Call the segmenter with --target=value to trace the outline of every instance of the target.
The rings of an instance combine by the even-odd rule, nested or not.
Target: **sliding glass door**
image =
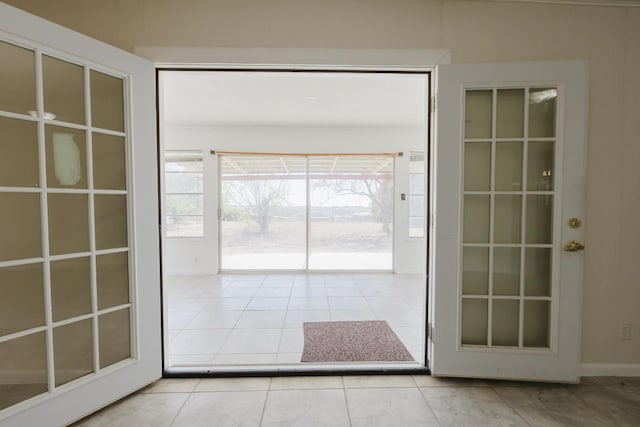
[[[392,270],[393,224],[393,158],[376,156],[351,156],[347,157],[309,157],[310,214],[309,219],[309,269],[320,270]]]
[[[220,204],[221,268],[227,270],[300,270],[306,268],[306,248],[307,184],[306,180],[307,162],[306,157],[266,156],[220,156],[219,160]]]
[[[219,155],[220,209],[220,266],[225,270],[393,270],[393,219],[394,155],[300,155],[292,156],[270,155]]]

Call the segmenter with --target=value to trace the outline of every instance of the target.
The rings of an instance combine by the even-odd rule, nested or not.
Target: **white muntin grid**
[[[461,282],[459,287],[458,345],[466,349],[492,349],[522,351],[534,351],[542,349],[553,349],[553,331],[556,320],[554,315],[555,289],[556,267],[554,243],[557,239],[557,227],[552,226],[550,230],[551,234],[549,243],[527,243],[527,204],[528,196],[545,196],[551,200],[551,224],[558,213],[559,181],[554,177],[553,188],[542,190],[529,190],[528,183],[529,143],[548,142],[553,144],[554,155],[552,174],[558,170],[558,154],[559,148],[557,136],[559,131],[558,114],[560,102],[556,102],[554,135],[550,137],[529,136],[529,104],[530,90],[557,88],[547,83],[542,85],[523,85],[499,87],[495,86],[465,88],[463,99],[466,106],[466,93],[477,90],[491,91],[491,135],[487,138],[468,138],[464,136],[463,143],[490,143],[490,188],[485,191],[471,191],[462,189],[463,198],[462,202],[461,229],[464,219],[464,209],[466,196],[483,196],[489,198],[489,217],[488,242],[480,243],[465,243],[461,232],[460,248],[485,248],[488,252],[488,264],[487,268],[488,286],[486,294],[464,294]],[[498,92],[502,89],[519,89],[523,91],[523,135],[519,137],[497,137],[497,112]],[[502,142],[521,143],[521,170],[520,189],[516,191],[496,191],[496,157],[497,145]],[[504,295],[494,294],[494,252],[495,248],[511,248],[519,250],[519,290],[517,295]],[[519,242],[507,243],[495,243],[494,238],[496,226],[495,222],[496,198],[502,196],[520,197],[520,231]],[[549,263],[551,270],[548,296],[526,296],[525,291],[526,256],[527,249],[540,248],[548,249],[550,253]],[[517,345],[510,346],[493,344],[493,313],[495,301],[515,301],[518,307]],[[548,347],[524,346],[524,325],[525,305],[526,301],[546,301],[548,305],[547,332]],[[486,344],[468,344],[462,342],[462,335],[464,316],[461,303],[466,300],[481,300],[487,302],[486,335]],[[461,169],[464,176],[464,155]],[[460,271],[464,268],[461,262]]]
[[[129,123],[128,117],[129,105],[129,83],[127,77],[113,70],[107,70],[96,64],[91,64],[48,49],[44,49],[29,42],[15,40],[2,37],[0,42],[32,51],[34,56],[36,103],[36,118],[28,112],[0,111],[0,117],[35,122],[37,127],[39,187],[0,187],[0,193],[38,193],[40,197],[40,217],[42,249],[42,257],[0,261],[0,268],[38,264],[43,268],[44,324],[0,336],[0,344],[36,333],[44,332],[46,337],[47,380],[49,393],[86,381],[88,377],[127,361],[100,368],[100,342],[98,320],[99,316],[122,310],[129,310],[130,358],[136,358],[135,309],[134,266],[131,252],[133,236],[130,164]],[[45,118],[43,71],[42,55],[44,55],[82,67],[84,91],[84,113],[85,125]],[[56,126],[83,131],[86,145],[86,169],[87,189],[47,187],[46,154],[46,126]],[[49,249],[49,223],[48,194],[83,194],[87,196],[89,251],[51,255]],[[56,321],[53,320],[51,285],[51,263],[56,261],[89,257],[90,277],[91,312]],[[56,387],[54,351],[54,328],[91,319],[93,361],[92,372]],[[91,71],[121,79],[123,84],[124,131],[116,131],[92,126],[91,107]],[[122,137],[125,145],[125,190],[115,190],[95,189],[93,179],[93,133]],[[127,247],[96,249],[95,195],[114,195],[125,196],[127,209]],[[97,256],[126,252],[128,257],[129,302],[104,309],[98,309],[97,286]]]

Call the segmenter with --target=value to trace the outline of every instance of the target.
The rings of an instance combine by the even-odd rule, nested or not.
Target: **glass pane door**
[[[220,186],[221,270],[380,270],[391,271],[393,267],[393,224],[394,156],[324,155],[219,155]]]
[[[264,156],[225,156],[219,156],[220,186],[221,268],[227,270],[263,270],[267,269],[282,270],[298,270],[306,268],[306,225],[307,183],[306,179],[307,161],[306,157]]]
[[[556,128],[555,124],[557,89],[553,87],[520,87],[503,89],[494,88],[466,89],[465,104],[462,258],[461,317],[460,346],[526,348],[550,348],[552,287],[552,279],[554,205],[555,196],[554,175]]]
[[[309,268],[317,270],[393,270],[393,185],[394,161],[393,157],[374,156],[355,156],[339,157],[313,157],[309,159],[310,210],[309,233]]]

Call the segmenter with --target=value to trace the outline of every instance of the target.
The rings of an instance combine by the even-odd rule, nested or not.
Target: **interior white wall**
[[[400,195],[409,191],[408,156],[409,151],[425,151],[425,130],[418,128],[369,127],[283,127],[277,126],[253,127],[167,128],[162,130],[164,150],[201,150],[204,154],[204,238],[166,238],[164,244],[164,269],[167,274],[214,274],[218,272],[218,225],[217,221],[218,199],[218,173],[217,156],[210,154],[210,150],[238,151],[312,153],[357,152],[403,152],[407,154],[396,158],[394,214],[394,270],[398,273],[421,273],[425,272],[426,249],[425,238],[408,238],[409,199],[402,201]]]

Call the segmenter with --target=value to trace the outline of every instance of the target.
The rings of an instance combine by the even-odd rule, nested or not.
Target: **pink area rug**
[[[371,362],[405,362],[414,361],[412,356],[387,323],[381,320],[373,321],[343,321],[321,322],[307,322],[303,323],[304,335],[304,347],[301,359],[302,362],[356,362],[362,361]]]

